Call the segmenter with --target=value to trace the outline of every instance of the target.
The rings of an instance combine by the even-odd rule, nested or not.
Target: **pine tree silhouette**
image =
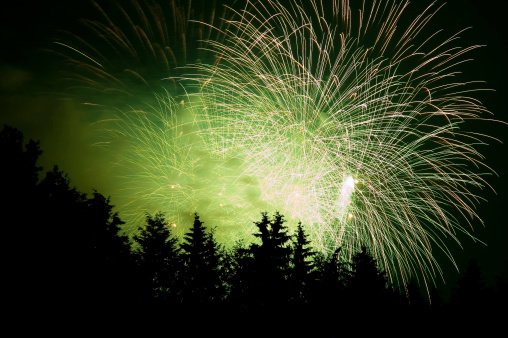
[[[184,236],[183,242],[181,246],[184,265],[184,273],[182,277],[183,283],[182,285],[183,299],[187,306],[193,306],[197,304],[208,304],[221,301],[224,296],[224,291],[220,275],[220,247],[214,237],[214,231],[206,232],[206,228],[201,220],[196,212],[193,227]]]
[[[396,299],[389,286],[386,274],[380,270],[377,262],[371,255],[365,246],[361,250],[353,256],[351,266],[351,276],[348,282],[344,304],[348,309],[348,314],[349,318],[354,325],[364,325],[364,321],[367,320],[366,316],[370,316],[369,321],[371,325],[365,328],[365,332],[375,333],[380,325],[390,319],[398,305]]]
[[[149,215],[146,216],[146,225],[140,228],[138,234],[132,237],[135,243],[134,249],[137,259],[140,272],[142,286],[145,291],[144,297],[146,301],[159,305],[166,302],[176,303],[180,301],[180,295],[177,287],[180,276],[181,269],[180,254],[177,244],[177,239],[171,235],[171,227],[165,219],[163,213],[158,213],[153,216]]]
[[[281,214],[276,212],[271,220],[266,213],[262,213],[262,218],[260,222],[254,222],[260,232],[254,234],[254,236],[261,239],[261,245],[257,244],[252,244],[250,249],[253,255],[253,269],[256,273],[254,281],[258,284],[254,289],[258,293],[256,298],[261,306],[275,307],[276,306],[286,305],[290,298],[290,293],[288,280],[291,250],[290,243],[291,238],[285,225],[285,220]]]
[[[312,260],[315,255],[310,245],[311,244],[301,222],[299,222],[297,228],[297,232],[296,232],[292,250],[293,251],[292,260],[291,279],[292,301],[296,303],[305,303],[309,301],[311,287],[316,286],[312,284],[312,272],[314,269],[314,265]]]
[[[85,240],[85,253],[88,263],[88,287],[93,295],[99,312],[101,307],[107,307],[110,312],[117,311],[124,312],[128,305],[132,305],[132,298],[135,298],[137,285],[133,282],[135,278],[135,263],[131,254],[129,238],[121,233],[121,227],[124,223],[113,210],[114,206],[110,202],[110,198],[107,198],[95,190],[90,198],[86,200],[86,210],[83,220],[85,227],[82,231],[82,235]]]
[[[46,258],[45,251],[46,241],[44,220],[40,218],[38,200],[36,193],[39,173],[42,169],[37,164],[38,158],[42,152],[39,147],[39,143],[32,140],[25,143],[23,134],[19,130],[5,124],[0,132],[0,154],[2,158],[0,162],[0,206],[3,244],[1,248],[3,285],[6,296],[3,301],[5,307],[9,312],[29,308],[36,303],[43,303],[46,298],[40,299],[40,288],[44,289],[45,284],[34,285],[36,280],[44,280],[47,270],[42,268],[43,264],[52,264]]]
[[[230,269],[227,277],[229,290],[230,289],[227,300],[232,306],[232,307],[242,311],[249,309],[253,305],[259,301],[256,297],[257,293],[256,274],[254,262],[254,258],[250,249],[246,247],[243,241],[237,241],[231,250],[230,256],[231,262]]]

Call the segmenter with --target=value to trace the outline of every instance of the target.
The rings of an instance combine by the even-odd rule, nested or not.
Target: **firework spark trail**
[[[482,163],[483,158],[476,148],[483,143],[486,136],[466,131],[472,121],[479,119],[487,110],[470,95],[478,90],[475,83],[462,81],[458,75],[466,53],[479,46],[462,48],[457,43],[460,32],[444,40],[440,39],[440,32],[430,30],[428,24],[439,9],[431,5],[407,25],[403,23],[408,1],[387,0],[352,9],[349,1],[294,1],[285,6],[278,1],[262,0],[224,9],[221,22],[192,22],[196,27],[201,24],[208,40],[199,42],[210,60],[172,70],[168,79],[184,87],[185,95],[159,93],[159,103],[121,114],[105,131],[125,147],[120,156],[124,175],[125,195],[129,201],[122,209],[122,214],[135,221],[143,218],[143,212],[163,210],[177,224],[191,222],[195,210],[218,227],[216,234],[223,240],[249,239],[260,210],[281,211],[294,227],[299,220],[309,229],[313,245],[321,251],[331,251],[341,246],[341,258],[347,260],[362,246],[368,246],[394,282],[406,283],[411,278],[422,278],[425,284],[442,274],[433,252],[438,247],[454,262],[446,244],[451,240],[458,242],[458,234],[472,235],[459,223],[477,218],[475,207],[481,198],[474,193],[488,184],[482,178],[491,170]],[[124,48],[133,51],[125,34],[114,28],[109,36],[115,46],[126,40]],[[151,38],[171,35],[152,32],[147,20],[140,31],[147,32],[142,40],[155,46]],[[165,32],[167,22],[157,15],[157,32]],[[172,18],[187,28],[181,10]],[[84,53],[94,68],[100,58]],[[172,44],[164,40],[161,46]]]
[[[196,20],[205,20],[210,23],[216,22],[225,12],[217,14],[214,5],[215,1],[199,0],[191,2],[179,0],[173,0],[166,2],[130,0],[119,3],[115,1],[90,1],[98,19],[81,19],[83,30],[88,33],[88,38],[65,31],[55,43],[58,48],[54,50],[66,65],[66,72],[61,76],[70,89],[66,91],[80,100],[105,106],[112,106],[116,109],[126,109],[125,103],[135,106],[141,106],[140,98],[147,100],[154,97],[154,92],[160,94],[163,87],[171,90],[173,95],[180,91],[175,79],[179,74],[179,68],[190,62],[212,62],[209,58],[214,56],[204,53],[204,40],[214,38],[211,29],[201,24],[197,24]]]
[[[165,210],[168,218],[178,225],[174,232],[181,235],[186,232],[193,219],[193,212],[197,210],[204,215],[213,215],[212,221],[219,224],[216,235],[225,243],[241,239],[249,240],[254,230],[253,220],[259,217],[259,211],[268,208],[269,204],[258,201],[260,192],[257,182],[243,172],[238,159],[233,157],[218,157],[209,152],[194,119],[192,106],[174,100],[169,96],[159,98],[159,105],[141,110],[119,115],[117,119],[107,123],[108,128],[101,131],[116,139],[116,144],[120,144],[126,149],[120,150],[119,161],[114,167],[115,173],[121,177],[122,188],[117,191],[117,196],[127,201],[122,207],[122,216],[129,220],[130,226],[141,224],[144,213]],[[238,222],[247,225],[239,228]]]
[[[480,104],[464,95],[468,84],[452,81],[462,54],[477,47],[462,48],[451,45],[456,35],[435,47],[429,47],[437,38],[433,35],[418,45],[419,36],[435,12],[431,12],[431,6],[411,23],[406,31],[398,32],[398,26],[407,2],[386,1],[361,12],[358,32],[353,29],[355,17],[347,7],[347,2],[336,3],[335,9],[343,8],[330,19],[319,3],[311,2],[316,13],[311,13],[297,1],[287,8],[275,1],[250,2],[228,22],[229,29],[221,31],[224,40],[207,42],[214,52],[221,55],[221,62],[215,66],[195,65],[200,75],[195,77],[200,92],[191,95],[194,107],[200,134],[212,155],[241,158],[243,172],[257,179],[263,193],[262,198],[284,214],[301,220],[311,228],[313,243],[323,250],[332,250],[341,245],[346,258],[367,243],[392,277],[400,276],[404,284],[414,271],[422,271],[424,276],[433,278],[441,273],[432,252],[438,246],[452,258],[443,240],[447,237],[457,241],[457,232],[466,232],[454,215],[457,211],[467,218],[478,217],[473,209],[479,199],[470,189],[486,186],[483,178],[469,169],[473,165],[485,168],[475,147],[480,141],[469,143],[474,135],[462,130],[464,121],[477,118],[486,110]]]

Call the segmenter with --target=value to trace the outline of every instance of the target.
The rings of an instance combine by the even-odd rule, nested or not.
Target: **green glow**
[[[217,226],[218,239],[231,243],[238,239],[252,239],[253,221],[259,219],[260,211],[282,212],[294,228],[299,220],[309,229],[313,244],[322,251],[331,251],[341,245],[343,258],[348,259],[363,245],[367,245],[377,260],[383,263],[391,278],[404,283],[417,272],[426,279],[435,279],[441,272],[432,252],[438,247],[449,255],[444,239],[457,241],[456,233],[468,233],[461,224],[477,216],[474,210],[477,199],[471,189],[485,186],[481,170],[474,172],[469,169],[483,166],[475,144],[480,136],[466,131],[470,120],[478,119],[486,109],[463,93],[464,88],[474,90],[469,83],[455,82],[454,74],[461,65],[455,63],[463,51],[451,40],[439,41],[425,25],[434,13],[429,9],[407,27],[399,27],[405,1],[388,1],[360,12],[348,10],[348,1],[333,1],[327,9],[311,1],[311,7],[285,7],[277,2],[267,0],[248,4],[217,29],[220,38],[206,42],[218,62],[188,65],[181,80],[188,95],[178,97],[168,94],[159,97],[157,106],[122,113],[105,131],[115,137],[122,150],[117,161],[123,179],[123,195],[128,202],[122,207],[122,214],[133,224],[144,218],[144,212],[163,211],[182,233],[196,210],[209,226]],[[385,5],[394,10],[381,11]]]

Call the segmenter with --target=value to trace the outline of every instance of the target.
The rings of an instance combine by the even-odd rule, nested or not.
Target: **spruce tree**
[[[384,307],[386,310],[390,297],[387,286],[387,277],[385,273],[380,271],[376,260],[371,256],[366,247],[362,247],[360,251],[353,256],[351,265],[352,269],[348,287],[350,297],[348,300],[353,308],[367,308],[380,310]]]
[[[206,228],[199,219],[199,215],[195,213],[193,226],[185,235],[181,246],[183,257],[184,267],[183,282],[182,284],[183,300],[187,305],[191,305],[199,303],[204,304],[221,301],[223,294],[223,290],[220,275],[220,247],[214,237],[214,231],[206,232]]]
[[[344,299],[346,298],[347,288],[351,279],[351,267],[350,263],[340,261],[341,246],[327,256],[321,253],[316,254],[314,261],[315,267],[313,274],[316,286],[312,293],[313,301],[317,303],[320,308],[326,308],[337,307],[336,304],[344,304]]]
[[[255,295],[258,305],[271,307],[283,305],[288,302],[290,295],[288,279],[289,275],[291,249],[290,242],[290,236],[285,222],[284,216],[276,212],[271,220],[266,213],[262,213],[262,220],[254,223],[260,231],[253,236],[261,239],[261,244],[252,244],[250,249],[253,255],[253,270],[257,273],[253,282],[258,284],[251,289],[256,291],[257,295]]]
[[[130,249],[129,238],[121,233],[121,227],[124,223],[113,210],[114,206],[110,204],[110,200],[95,190],[92,197],[86,200],[86,208],[83,223],[82,235],[87,241],[84,254],[88,257],[89,266],[88,273],[90,282],[87,288],[93,289],[93,293],[98,302],[107,305],[113,305],[118,309],[123,311],[124,306],[129,302],[137,286],[133,282],[135,268]]]
[[[177,245],[177,239],[171,235],[171,227],[165,219],[163,213],[158,213],[153,216],[146,214],[146,225],[139,228],[138,234],[133,236],[134,244],[134,251],[136,255],[142,284],[145,292],[143,298],[147,301],[156,304],[167,301],[174,302],[178,302],[180,296],[176,287],[179,276],[180,268],[180,257]]]
[[[71,306],[85,302],[89,300],[87,281],[89,277],[90,263],[90,258],[87,251],[89,229],[86,220],[86,207],[87,195],[70,186],[70,180],[67,175],[56,166],[52,170],[47,172],[45,178],[37,185],[38,211],[39,223],[44,225],[44,233],[40,234],[39,241],[45,245],[40,248],[35,258],[42,262],[40,266],[45,268],[41,273],[40,283],[44,286],[46,294],[55,294],[55,302],[60,302],[62,307]],[[37,231],[30,234],[37,235]]]
[[[308,301],[309,293],[312,286],[312,273],[314,266],[312,259],[315,255],[310,246],[310,242],[301,222],[298,222],[297,230],[293,244],[293,248],[291,276],[292,301],[299,303],[304,303]]]
[[[257,289],[257,283],[255,283],[256,275],[253,255],[252,250],[244,245],[243,241],[239,240],[234,245],[229,256],[231,260],[227,277],[229,290],[228,302],[241,311],[248,308],[253,304],[259,300],[255,298]]]

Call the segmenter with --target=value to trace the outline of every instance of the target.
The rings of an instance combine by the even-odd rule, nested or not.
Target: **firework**
[[[457,81],[455,76],[463,54],[477,46],[463,48],[452,43],[457,36],[442,41],[425,27],[435,13],[431,5],[404,29],[399,28],[407,2],[393,1],[380,2],[357,12],[350,9],[347,1],[337,1],[328,9],[318,2],[298,3],[285,7],[275,0],[249,4],[228,21],[228,30],[221,31],[225,38],[219,42],[210,41],[209,45],[221,58],[218,64],[195,66],[203,76],[194,76],[198,88],[192,98],[195,102],[194,115],[209,153],[217,157],[241,159],[241,171],[259,184],[262,199],[289,217],[300,220],[311,229],[313,243],[321,250],[332,250],[340,246],[345,259],[349,259],[363,244],[367,244],[392,277],[401,277],[403,284],[411,275],[411,271],[422,271],[424,276],[436,276],[440,271],[432,252],[438,247],[449,255],[444,238],[457,240],[457,233],[468,233],[459,223],[478,217],[474,210],[478,198],[472,191],[486,185],[480,173],[488,170],[481,162],[482,158],[475,147],[482,143],[477,134],[465,131],[470,120],[479,119],[485,110],[480,103],[467,95],[473,84]]]
[[[491,170],[484,166],[477,146],[483,144],[482,136],[466,130],[473,120],[481,119],[486,109],[468,94],[477,90],[474,83],[461,80],[458,74],[466,53],[478,46],[460,47],[457,34],[444,39],[427,25],[438,9],[431,5],[406,25],[403,21],[408,1],[383,1],[353,9],[347,1],[295,1],[286,6],[277,1],[264,0],[227,8],[228,16],[223,16],[220,24],[202,23],[216,38],[206,40],[203,45],[213,61],[187,65],[170,78],[184,87],[187,95],[164,94],[156,106],[121,114],[112,132],[127,144],[121,158],[126,167],[124,184],[130,200],[125,209],[135,218],[148,209],[165,211],[177,224],[197,211],[216,229],[219,236],[230,241],[249,236],[253,232],[252,223],[262,210],[281,211],[295,227],[298,220],[307,227],[315,247],[322,251],[332,251],[341,246],[342,259],[348,260],[363,244],[368,247],[393,280],[404,284],[408,279],[421,276],[425,282],[442,274],[432,252],[439,248],[452,259],[446,243],[458,239],[457,233],[469,233],[460,223],[471,224],[479,197],[474,193],[486,185],[483,176]]]
[[[123,2],[121,5],[114,1],[92,1],[90,10],[96,14],[93,19],[81,19],[80,24],[81,34],[64,31],[56,42],[54,51],[61,57],[65,67],[61,77],[67,89],[66,95],[71,94],[81,102],[123,109],[128,105],[139,106],[142,99],[151,103],[155,93],[160,93],[163,89],[170,90],[173,96],[182,90],[173,79],[180,75],[179,68],[191,62],[215,62],[213,56],[205,52],[206,40],[218,40],[210,28],[198,22],[207,22],[211,24],[218,21],[220,17],[226,15],[225,11],[218,12],[214,1],[199,0],[191,2],[178,0],[165,2],[132,0]]]
[[[259,210],[267,210],[272,205],[259,199],[261,192],[258,182],[242,171],[241,160],[235,157],[216,156],[210,152],[195,119],[193,106],[173,100],[171,96],[159,98],[158,106],[121,114],[118,119],[106,123],[111,129],[100,129],[111,137],[109,142],[117,145],[118,156],[119,160],[114,167],[120,187],[115,194],[122,200],[122,217],[129,220],[127,232],[142,223],[146,212],[152,213],[157,210],[164,210],[168,218],[178,226],[172,233],[183,235],[192,223],[195,211],[199,211],[202,218],[214,226],[218,226],[216,234],[221,242],[231,243],[241,239],[249,240],[254,230],[253,221],[259,217]]]

